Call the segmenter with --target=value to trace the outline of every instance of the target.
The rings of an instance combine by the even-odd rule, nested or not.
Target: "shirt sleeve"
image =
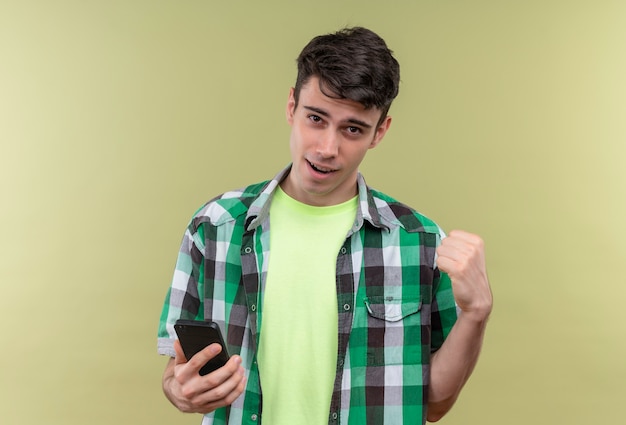
[[[178,255],[171,285],[167,292],[160,318],[158,334],[157,350],[159,354],[174,357],[175,353],[173,345],[176,338],[174,324],[179,318],[202,320],[203,310],[201,293],[202,295],[202,273],[204,261],[203,251],[196,241],[201,241],[201,231],[195,230],[190,226],[184,234]]]
[[[435,273],[438,277],[436,279],[435,286],[436,290],[433,301],[432,308],[431,352],[437,351],[443,344],[450,332],[457,319],[457,309],[452,290],[451,281],[449,277],[446,273],[441,272],[437,269]]]
[[[458,316],[458,310],[453,294],[451,280],[447,273],[442,272],[436,265],[436,255],[435,258],[435,269],[433,287],[434,294],[432,308],[432,317],[431,352],[433,353],[440,348],[450,332],[456,321]],[[440,227],[439,232],[439,245],[446,235]]]

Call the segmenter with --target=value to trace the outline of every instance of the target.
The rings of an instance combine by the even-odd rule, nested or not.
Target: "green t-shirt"
[[[336,267],[337,255],[355,219],[357,207],[357,197],[341,204],[325,207],[315,207],[301,203],[291,198],[279,189],[275,194],[270,207],[270,256],[263,302],[263,318],[261,326],[258,359],[260,378],[263,395],[263,422],[272,425],[318,424],[327,422],[336,370],[338,329],[337,320]]]

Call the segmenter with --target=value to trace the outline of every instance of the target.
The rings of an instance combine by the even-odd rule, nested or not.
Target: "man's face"
[[[357,194],[356,180],[359,166],[368,150],[375,147],[383,138],[391,123],[391,118],[387,117],[377,126],[381,113],[377,108],[366,109],[359,103],[351,100],[329,98],[320,91],[318,77],[313,77],[301,88],[298,105],[295,104],[294,89],[291,89],[286,110],[287,120],[291,127],[290,148],[293,165],[290,174],[281,185],[284,191],[293,198],[308,205],[321,206],[335,205],[347,201]]]

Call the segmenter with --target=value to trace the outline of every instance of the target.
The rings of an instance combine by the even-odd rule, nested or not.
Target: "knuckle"
[[[195,395],[194,391],[190,388],[185,386],[181,388],[181,395],[186,399],[190,399]]]
[[[211,388],[216,388],[223,382],[215,376],[217,371],[214,372],[209,374],[205,376],[206,381],[206,385]]]
[[[237,399],[240,394],[240,392],[236,391],[238,392],[233,392],[230,394],[225,398],[226,404],[231,404]]]
[[[214,389],[214,396],[216,400],[220,400],[224,399],[228,396],[229,392],[224,388],[221,386]]]

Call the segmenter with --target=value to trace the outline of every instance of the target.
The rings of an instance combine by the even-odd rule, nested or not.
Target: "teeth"
[[[317,171],[323,173],[329,173],[333,171],[332,169],[325,169],[318,167],[312,163],[309,164]]]

